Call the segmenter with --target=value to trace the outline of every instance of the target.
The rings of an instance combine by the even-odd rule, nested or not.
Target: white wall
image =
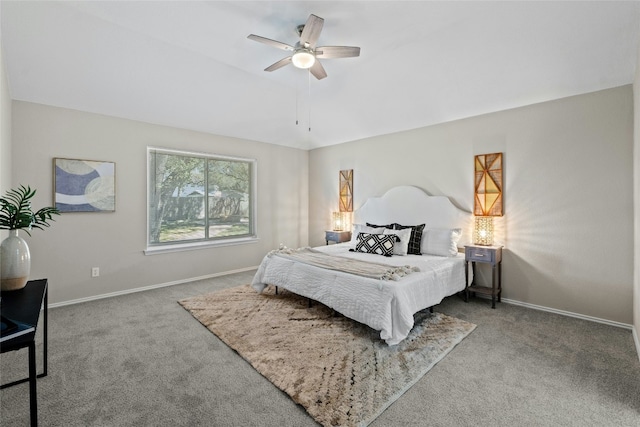
[[[265,254],[282,242],[292,247],[306,245],[308,241],[308,152],[269,144],[212,135],[19,101],[13,101],[13,184],[30,184],[38,190],[34,202],[35,209],[52,203],[52,158],[57,157],[110,161],[116,162],[116,213],[68,213],[58,217],[52,227],[43,231],[35,230],[30,237],[24,236],[30,246],[32,258],[32,278],[48,277],[50,286],[50,303],[56,303],[199,277],[257,266]],[[146,149],[148,145],[258,159],[258,243],[152,255],[143,255],[146,244]],[[91,267],[100,267],[100,278],[90,278]]]
[[[505,298],[627,324],[633,322],[633,108],[632,85],[622,87],[394,134],[313,150],[309,158],[310,230],[310,245],[323,245],[324,230],[329,228],[330,212],[336,208],[338,196],[338,170],[354,169],[354,208],[360,206],[367,197],[380,195],[395,185],[415,185],[434,195],[447,195],[461,208],[472,212],[473,196],[473,159],[475,154],[503,152],[505,164],[504,179],[505,215],[498,223],[498,239],[504,241],[503,280]]]

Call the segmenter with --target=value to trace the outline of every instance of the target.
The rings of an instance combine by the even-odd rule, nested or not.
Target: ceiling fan
[[[316,43],[320,35],[324,23],[324,19],[312,14],[311,14],[305,24],[297,26],[297,29],[300,39],[294,46],[281,42],[252,34],[247,37],[250,39],[259,42],[284,50],[292,52],[292,55],[280,60],[264,69],[270,72],[283,67],[291,63],[297,68],[308,69],[319,80],[327,77],[327,73],[318,59],[323,59],[353,57],[358,57],[360,54],[360,47],[340,46],[330,46],[316,47]]]

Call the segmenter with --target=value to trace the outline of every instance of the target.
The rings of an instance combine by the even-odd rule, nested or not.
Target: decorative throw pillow
[[[391,257],[393,254],[394,244],[397,237],[396,235],[362,233],[361,233],[358,236],[358,241],[355,248],[355,252],[362,252],[376,254]]]
[[[376,228],[380,228],[393,229],[393,224],[381,225],[375,225],[367,222],[366,225],[370,227]]]
[[[397,223],[393,224],[395,230],[400,230],[410,228],[411,230],[411,235],[408,247],[408,254],[421,255],[421,248],[422,236],[425,224],[418,225],[414,226],[404,226]]]
[[[411,229],[397,230],[389,229],[385,229],[382,234],[395,235],[399,238],[395,242],[394,247],[393,254],[403,256],[407,255],[409,242],[411,235]]]
[[[379,234],[383,233],[384,228],[382,227],[375,228],[373,227],[361,224],[354,224],[352,231],[351,248],[354,248],[357,243],[358,234],[362,233]]]
[[[458,251],[457,244],[463,231],[459,228],[454,229],[427,229],[423,235],[423,238],[421,248],[422,253],[432,255],[452,257],[457,255]]]

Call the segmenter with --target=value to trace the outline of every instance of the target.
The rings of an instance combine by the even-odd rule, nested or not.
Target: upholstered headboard
[[[383,196],[370,198],[354,213],[353,224],[363,224],[367,222],[377,224],[399,223],[405,225],[413,225],[426,224],[425,228],[462,228],[462,236],[458,244],[460,247],[471,242],[472,222],[472,214],[457,208],[446,196],[430,196],[421,189],[413,186],[398,186],[387,191]]]

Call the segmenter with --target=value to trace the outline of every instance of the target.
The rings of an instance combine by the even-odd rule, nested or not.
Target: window
[[[187,248],[197,246],[226,243],[234,243],[256,239],[255,217],[255,178],[256,160],[152,148],[148,148],[148,251]]]

